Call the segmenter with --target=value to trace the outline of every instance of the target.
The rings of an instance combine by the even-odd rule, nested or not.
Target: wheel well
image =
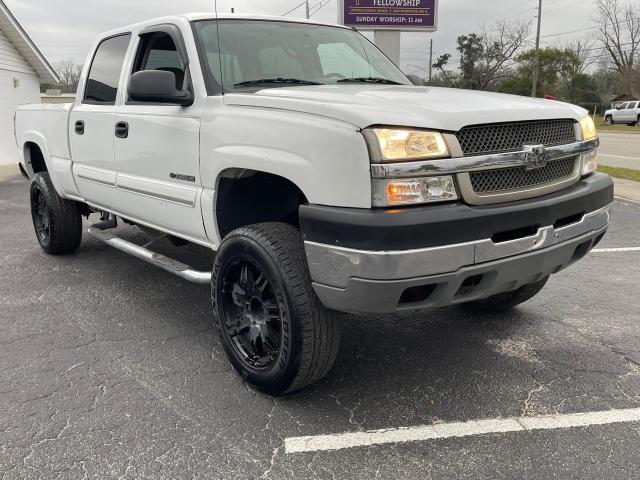
[[[239,169],[231,169],[223,172],[219,179],[216,206],[216,216],[219,233],[222,239],[234,229],[244,226],[257,223],[278,221],[287,223],[295,226],[299,225],[298,209],[300,205],[308,203],[306,198],[300,189],[293,183],[284,177],[259,171]]]
[[[31,167],[33,174],[41,172],[47,171],[47,167],[45,162],[43,153],[38,145],[32,142],[27,142],[24,147],[24,156],[26,165]]]

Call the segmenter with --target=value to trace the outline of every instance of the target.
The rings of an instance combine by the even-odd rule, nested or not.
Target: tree
[[[568,86],[572,80],[580,71],[582,67],[582,63],[578,55],[574,50],[567,48],[544,48],[539,50],[539,54],[536,56],[536,50],[532,49],[519,55],[516,59],[518,63],[517,73],[520,78],[527,79],[531,91],[533,73],[537,57],[538,59],[539,68],[537,90],[541,95],[546,94],[551,94],[555,96],[561,96],[566,93]]]
[[[61,80],[60,85],[62,93],[75,93],[80,79],[82,67],[78,65],[71,59],[58,62],[55,66]]]
[[[432,81],[432,85],[439,86],[454,87],[458,86],[458,80],[455,74],[447,70],[446,68],[452,55],[448,54],[444,54],[438,57],[436,61],[432,66],[435,69],[436,73]]]
[[[608,56],[608,60],[612,64],[619,75],[625,93],[635,96],[638,89],[638,81],[640,74],[637,69],[638,55],[640,51],[640,8],[631,4],[624,6],[620,4],[619,0],[596,0],[596,6],[599,13],[598,20],[600,24],[598,38]]]
[[[530,23],[516,23],[498,22],[489,32],[485,31],[481,34],[473,33],[458,37],[458,45],[457,49],[461,55],[460,66],[462,87],[480,90],[492,90],[500,80],[511,76],[510,68],[515,64],[515,59],[518,53],[524,45],[530,32]]]

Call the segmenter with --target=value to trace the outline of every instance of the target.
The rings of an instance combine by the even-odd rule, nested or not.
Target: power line
[[[541,36],[541,38],[544,38],[555,37],[567,34],[581,32],[596,29],[601,28],[601,25],[593,25],[595,26],[588,27],[581,29],[563,32]],[[617,22],[614,23],[617,25],[627,22],[629,20],[639,20],[640,18],[640,17],[632,17],[634,18],[627,19]]]
[[[304,5],[307,3],[307,0],[305,0],[303,1],[290,10],[283,14],[282,15],[282,16],[286,16]]]
[[[310,12],[310,17],[313,17],[317,12],[328,4],[329,4],[331,0],[322,0],[310,8],[312,9],[316,7],[317,5],[317,7],[311,14]]]

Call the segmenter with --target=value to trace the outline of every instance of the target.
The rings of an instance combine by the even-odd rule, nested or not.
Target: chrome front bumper
[[[500,292],[512,290],[558,271],[582,257],[602,238],[609,224],[609,205],[585,215],[577,222],[561,227],[547,226],[541,228],[533,235],[514,240],[496,243],[491,239],[420,249],[393,251],[370,251],[347,248],[307,241],[305,247],[314,289],[325,306],[338,310],[363,313],[382,313],[433,306],[442,306],[484,298]],[[402,295],[407,289],[423,286],[430,295],[418,302],[401,302]],[[481,278],[473,289],[461,289],[469,278]]]

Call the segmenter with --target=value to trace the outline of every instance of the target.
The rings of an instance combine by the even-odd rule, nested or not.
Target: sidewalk
[[[632,180],[616,178],[614,176],[614,187],[616,196],[621,197],[640,202],[640,183]]]
[[[16,164],[11,164],[7,165],[0,165],[0,182],[5,181],[19,177],[21,175],[19,170]]]

